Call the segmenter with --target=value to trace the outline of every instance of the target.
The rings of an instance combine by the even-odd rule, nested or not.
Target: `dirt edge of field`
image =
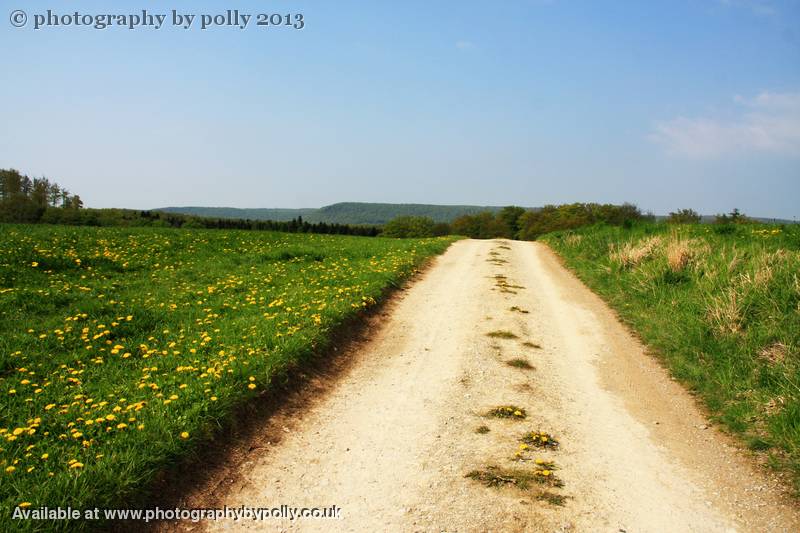
[[[404,291],[427,274],[446,250],[439,254],[425,259],[412,274],[397,285],[388,285],[376,304],[342,324],[332,332],[329,347],[314,354],[305,364],[289,370],[280,382],[276,382],[256,399],[241,406],[225,425],[217,429],[214,439],[170,469],[162,472],[147,491],[147,495],[141,503],[141,507],[180,508],[213,508],[219,506],[219,489],[241,476],[242,466],[252,453],[262,449],[265,441],[270,445],[277,445],[286,433],[291,432],[299,421],[300,415],[325,397],[358,361],[362,348],[389,315]],[[107,523],[101,530],[121,532],[166,531],[175,525],[154,522],[145,527],[139,521]]]

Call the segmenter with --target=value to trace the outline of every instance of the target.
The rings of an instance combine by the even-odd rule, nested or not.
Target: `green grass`
[[[255,399],[295,368],[325,350],[333,331],[376,302],[430,256],[442,252],[453,239],[402,240],[278,233],[0,225],[0,522],[21,529],[81,529],[86,523],[9,522],[9,514],[19,503],[28,502],[31,507],[129,507],[143,500],[155,477],[209,441],[240,406]]]
[[[653,224],[627,228],[597,227],[548,235],[544,239],[588,285],[612,305],[658,355],[676,377],[699,394],[716,420],[741,437],[751,449],[769,453],[771,463],[789,474],[796,490],[800,490],[800,226],[741,225],[737,226],[688,225],[675,227]]]

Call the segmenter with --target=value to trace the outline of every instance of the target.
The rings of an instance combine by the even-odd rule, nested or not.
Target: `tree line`
[[[547,205],[539,209],[526,209],[515,206],[509,206],[495,212],[489,211],[459,216],[449,224],[437,223],[429,217],[409,216],[398,217],[385,225],[382,235],[392,237],[428,237],[451,234],[480,239],[503,238],[525,240],[535,240],[546,233],[600,224],[629,227],[636,223],[656,221],[655,215],[644,213],[635,205],[627,203],[621,205],[590,203],[573,203],[558,205]],[[716,230],[722,232],[736,224],[751,224],[758,222],[735,209],[729,213],[716,215],[709,221],[718,226]],[[692,224],[702,222],[702,216],[692,209],[680,209],[666,216],[665,222],[671,224]]]
[[[32,179],[14,169],[0,169],[0,222],[11,223],[40,223],[96,226],[165,227],[193,229],[237,229],[244,230],[372,236],[379,235],[379,227],[330,223],[308,223],[300,217],[287,221],[211,218],[155,211],[143,211],[123,209],[96,209],[84,208],[80,196],[71,194],[67,189],[44,177]]]
[[[533,240],[549,232],[572,229],[597,224],[628,226],[638,222],[656,220],[652,214],[644,214],[637,206],[627,203],[621,205],[590,203],[577,203],[545,206],[538,209],[527,209],[516,206],[509,206],[493,211],[485,211],[458,216],[451,223],[437,222],[426,216],[405,215],[396,217],[383,226],[319,222],[310,224],[299,216],[289,221],[260,220],[206,217],[159,211],[143,211],[123,209],[84,209],[80,197],[44,177],[32,179],[14,169],[0,169],[0,222],[21,223],[39,223],[102,226],[141,226],[195,229],[229,229],[368,236],[381,236],[401,238],[418,238],[440,236],[452,234],[481,239],[500,238]],[[716,215],[714,222],[724,227],[757,222],[735,209],[729,213]],[[681,209],[669,214],[665,222],[676,224],[699,223],[703,218],[693,209]]]
[[[378,236],[380,229],[374,226],[360,226],[340,224],[316,223],[309,223],[298,217],[289,221],[281,221],[201,217],[160,211],[120,209],[99,209],[85,208],[78,211],[72,211],[59,209],[46,211],[38,223],[90,226],[149,227],[195,229],[267,231],[368,236]]]
[[[26,175],[22,175],[16,169],[0,169],[0,222],[11,222],[30,223],[39,222],[48,210],[76,211],[84,207],[79,195],[72,195],[68,190],[44,177],[32,179]]]
[[[383,230],[383,235],[397,237],[423,237],[450,234],[454,234],[481,239],[502,238],[526,240],[533,240],[546,233],[600,223],[615,225],[631,224],[638,221],[654,219],[652,215],[645,215],[635,206],[631,204],[618,205],[587,203],[576,203],[560,205],[548,205],[539,209],[526,209],[516,206],[508,206],[496,212],[486,211],[478,213],[459,216],[449,224],[437,224],[431,219],[423,217],[399,217],[386,224]]]

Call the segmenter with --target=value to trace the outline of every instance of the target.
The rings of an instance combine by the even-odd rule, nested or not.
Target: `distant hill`
[[[344,202],[317,208],[300,208],[296,209],[276,208],[260,208],[246,209],[223,207],[167,207],[154,210],[159,211],[214,218],[289,221],[300,216],[309,223],[321,222],[357,225],[381,225],[398,216],[409,215],[430,217],[437,222],[449,222],[462,215],[486,211],[497,212],[503,208],[498,206],[407,204]],[[795,221],[771,218],[753,217],[757,221],[768,223],[795,223]],[[702,217],[702,223],[712,223],[715,217],[706,215]],[[655,219],[664,221],[667,217],[658,215]]]
[[[461,215],[478,213],[484,211],[498,212],[503,207],[493,206],[446,205],[416,204],[400,204],[345,202],[318,208],[285,209],[279,208],[265,208],[245,209],[221,207],[170,207],[155,209],[158,211],[217,218],[286,221],[302,216],[303,220],[312,223],[323,222],[328,223],[381,225],[398,216],[405,215],[424,216],[432,218],[435,222],[450,222]]]

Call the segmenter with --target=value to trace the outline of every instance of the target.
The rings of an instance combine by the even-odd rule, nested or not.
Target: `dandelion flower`
[[[180,434],[180,438],[185,440],[189,438],[189,433],[185,431]]]

